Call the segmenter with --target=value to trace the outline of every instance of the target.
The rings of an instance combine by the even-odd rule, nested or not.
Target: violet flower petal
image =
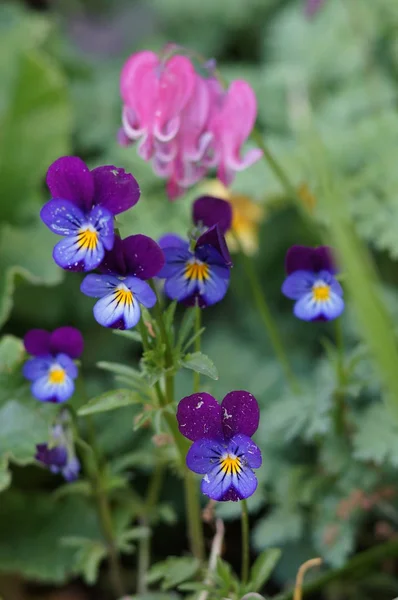
[[[311,291],[313,285],[317,278],[316,274],[312,272],[308,271],[300,270],[298,270],[289,275],[288,275],[283,284],[281,290],[284,295],[289,298],[296,300],[300,298],[305,294]]]
[[[186,250],[189,249],[189,242],[178,235],[173,233],[164,234],[158,241],[158,244],[161,249],[169,248],[182,248]]]
[[[49,167],[46,178],[46,182],[51,194],[52,198],[59,199],[68,200],[76,205],[85,212],[91,209],[94,190],[94,183],[92,175],[85,163],[79,157],[71,156],[66,156],[58,159]]]
[[[206,231],[198,238],[195,250],[199,249],[200,247],[205,245],[209,245],[216,249],[223,258],[225,262],[226,266],[232,266],[232,262],[226,242],[224,237],[220,230],[219,225],[214,225]]]
[[[50,339],[51,333],[43,329],[33,329],[28,331],[24,337],[24,345],[27,352],[28,353],[34,356],[43,356],[49,354],[50,350]]]
[[[103,260],[99,268],[102,273],[110,274],[127,275],[127,269],[123,250],[123,246],[121,238],[117,234],[114,238],[114,242],[112,250],[106,252]]]
[[[75,234],[86,220],[85,214],[72,201],[59,199],[54,199],[47,202],[42,208],[40,212],[40,218],[52,232],[58,235],[66,236]]]
[[[115,215],[125,211],[131,208],[138,202],[140,195],[140,188],[135,178],[130,174],[125,172],[124,169],[109,165],[96,168],[91,172],[94,182],[94,204],[103,206]]]
[[[194,442],[187,453],[186,459],[186,463],[189,469],[198,474],[205,474],[211,471],[215,464],[219,465],[221,454],[225,452],[225,444],[217,440],[205,438],[203,438]]]
[[[120,281],[119,277],[109,274],[88,274],[83,280],[80,287],[81,292],[87,296],[96,298],[100,298],[109,294],[113,292],[115,288],[119,285]]]
[[[285,262],[285,268],[288,275],[298,270],[311,271],[316,273],[325,270],[334,273],[336,270],[333,261],[331,248],[327,246],[322,246],[315,248],[297,245],[293,245],[287,252]]]
[[[228,439],[239,433],[243,434],[250,437],[254,434],[258,427],[259,421],[259,407],[257,401],[253,395],[246,391],[232,391],[226,395],[221,404],[222,410],[222,424],[224,435]]]
[[[55,330],[51,335],[50,344],[51,352],[55,354],[59,353],[63,353],[67,355],[71,358],[77,358],[83,353],[84,341],[81,332],[76,328],[68,326],[64,326]]]
[[[140,234],[127,237],[122,242],[123,252],[125,260],[127,273],[144,280],[149,279],[157,275],[165,263],[165,258],[162,250],[154,240],[147,236]]]
[[[221,417],[221,407],[215,398],[206,393],[196,393],[182,399],[179,403],[177,410],[177,419],[180,432],[190,440],[195,441],[205,437],[215,439],[222,438]]]
[[[220,198],[209,196],[200,196],[193,204],[193,220],[196,225],[202,223],[204,226],[209,228],[215,225],[218,225],[221,233],[224,234],[231,228],[232,222],[232,208],[229,202]]]

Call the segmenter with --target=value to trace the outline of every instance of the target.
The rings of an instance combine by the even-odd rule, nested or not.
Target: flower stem
[[[346,429],[345,416],[345,410],[344,387],[345,383],[344,360],[344,352],[343,333],[340,319],[339,318],[335,320],[335,335],[336,341],[337,363],[336,367],[337,373],[337,382],[338,386],[335,392],[334,397],[335,403],[333,413],[335,431],[337,435],[343,435]]]
[[[275,324],[260,283],[252,261],[244,252],[241,246],[238,236],[235,237],[244,265],[244,269],[248,278],[252,293],[256,306],[267,332],[275,354],[283,369],[286,377],[292,389],[296,394],[299,390],[298,383],[292,369],[277,328]]]
[[[330,582],[341,579],[348,580],[353,577],[355,573],[359,572],[363,573],[373,565],[382,561],[388,557],[398,557],[398,539],[394,539],[365,551],[355,556],[342,567],[338,569],[329,571],[314,581],[313,581],[302,587],[302,597],[306,598],[322,589]],[[273,600],[293,600],[294,596],[294,590],[277,595]]]
[[[243,585],[247,583],[249,574],[250,545],[249,544],[249,526],[248,509],[246,500],[241,500],[242,512],[241,517],[242,539],[242,562],[241,577]]]
[[[158,461],[152,475],[148,489],[146,503],[141,520],[141,525],[145,526],[149,528],[151,523],[151,518],[153,510],[158,500],[162,484],[164,472],[164,468],[162,463]],[[146,578],[150,566],[151,546],[151,531],[149,534],[140,540],[138,552],[137,583],[137,594],[145,594],[147,591],[147,585]]]
[[[168,411],[166,407],[174,407],[174,394],[173,353],[170,347],[169,341],[163,317],[163,313],[160,306],[159,297],[156,287],[152,284],[152,288],[155,292],[157,296],[157,301],[154,308],[162,340],[165,347],[165,396],[163,400],[159,396],[159,402],[165,406],[164,416],[179,453],[184,474],[185,496],[186,513],[188,524],[189,537],[192,554],[200,560],[204,560],[204,542],[200,503],[199,501],[197,484],[193,475],[186,465],[185,459],[189,447],[185,439],[179,431],[175,415]]]
[[[198,334],[201,328],[201,309],[198,304],[194,307],[195,313],[195,326],[194,331],[196,335],[195,342],[195,351],[200,353],[201,347],[201,336]],[[193,392],[196,393],[200,391],[200,374],[194,370],[193,377]]]
[[[114,593],[116,599],[126,594],[119,561],[119,557],[112,519],[111,509],[107,495],[103,485],[102,476],[96,452],[87,443],[82,440],[76,435],[75,440],[83,452],[83,458],[85,469],[90,480],[94,498],[96,501],[97,511],[100,525],[107,547],[109,559],[110,575]]]

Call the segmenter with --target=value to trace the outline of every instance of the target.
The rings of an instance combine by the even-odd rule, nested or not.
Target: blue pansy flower
[[[97,322],[103,326],[119,329],[128,329],[134,327],[139,321],[141,314],[140,304],[147,308],[153,307],[156,302],[156,295],[146,280],[156,276],[164,264],[164,256],[160,247],[149,237],[139,234],[130,236],[122,240],[117,235],[112,251],[107,252],[100,268],[102,274],[91,274],[86,276],[81,285],[81,290],[85,295],[99,299],[94,308],[94,316]]]
[[[305,321],[324,320],[332,320],[340,316],[344,309],[343,290],[340,284],[335,277],[336,270],[332,260],[331,249],[326,246],[315,248],[300,246],[294,246],[288,250],[286,257],[286,270],[288,275],[282,286],[282,293],[289,298],[296,301],[293,310],[296,317]]]
[[[66,481],[70,482],[77,479],[80,469],[80,463],[74,452],[72,441],[68,439],[66,433],[61,425],[57,425],[52,428],[51,437],[51,443],[47,443],[37,444],[36,449],[35,459],[48,468],[53,474],[61,473]]]
[[[102,261],[106,250],[112,249],[114,241],[114,216],[134,206],[139,200],[140,190],[135,178],[122,169],[109,165],[96,168],[91,171],[80,158],[72,156],[58,158],[48,169],[46,181],[52,197],[43,207],[40,214],[41,218],[51,231],[65,237],[54,246],[53,257],[56,263],[62,268],[77,271],[87,271],[95,269]]]
[[[23,376],[31,381],[31,392],[39,401],[61,403],[72,396],[75,386],[74,381],[77,377],[78,370],[74,360],[82,354],[84,342],[81,333],[73,327],[61,327],[51,333],[45,330],[37,329],[30,330],[25,336],[24,343],[26,351],[35,357],[28,360],[23,367]]]
[[[206,393],[196,393],[182,399],[178,405],[177,418],[180,432],[193,443],[187,454],[186,461],[188,468],[197,473],[204,475],[201,486],[202,492],[216,501],[236,501],[248,498],[254,493],[257,487],[257,479],[253,469],[259,468],[262,463],[261,451],[251,438],[258,428],[259,420],[259,409],[257,401],[251,393],[244,391],[234,391],[227,394],[220,405],[215,398]]]

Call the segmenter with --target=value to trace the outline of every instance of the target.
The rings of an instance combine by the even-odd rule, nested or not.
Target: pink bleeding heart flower
[[[241,157],[242,146],[249,136],[254,126],[257,110],[256,98],[253,90],[245,81],[237,80],[232,83],[224,98],[220,110],[216,112],[209,127],[213,135],[215,147],[215,155],[214,160],[218,166],[217,175],[221,182],[228,185],[232,182],[235,172],[244,170],[261,158],[263,152],[259,149],[253,149],[247,152],[245,156]]]

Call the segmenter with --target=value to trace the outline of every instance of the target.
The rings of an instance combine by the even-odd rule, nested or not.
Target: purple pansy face
[[[232,222],[232,207],[228,201],[212,196],[200,196],[193,204],[192,210],[193,222],[198,225],[202,225],[208,228],[218,225],[221,233],[224,234],[231,228]]]
[[[197,301],[201,308],[215,304],[223,299],[229,286],[231,264],[229,254],[224,238],[216,225],[200,236],[196,243],[195,249],[191,250],[188,242],[170,234],[161,239],[160,244],[163,248],[166,263],[157,276],[166,279],[164,290],[167,296],[172,299],[193,306]]]
[[[32,382],[31,389],[33,394],[39,401],[61,403],[70,398],[74,391],[74,381],[77,377],[78,371],[73,359],[79,357],[83,350],[83,339],[81,333],[73,327],[62,327],[51,333],[45,330],[35,329],[28,332],[24,339],[25,350],[34,356],[23,365],[23,376]]]
[[[202,492],[217,501],[240,500],[247,498],[253,494],[257,487],[257,478],[252,470],[260,467],[262,462],[261,451],[251,438],[259,426],[259,409],[257,401],[248,391],[234,391],[226,395],[221,405],[208,393],[199,393],[183,398],[178,405],[177,418],[180,432],[193,442],[186,459],[187,465],[192,471],[204,475],[202,482]]]
[[[142,235],[134,235],[122,240],[116,236],[113,250],[107,253],[101,267],[102,274],[91,274],[85,277],[81,285],[81,290],[85,295],[99,299],[94,308],[94,316],[98,323],[106,327],[121,329],[130,329],[138,323],[141,315],[140,304],[150,309],[156,302],[156,294],[145,280],[156,276],[164,264],[164,256],[160,247],[149,237]]]
[[[57,445],[50,447],[48,444],[45,443],[36,445],[36,452],[35,459],[47,467],[53,473],[61,473],[67,482],[77,480],[80,469],[80,464],[76,456],[69,454],[66,446],[61,445]]]
[[[43,207],[40,214],[41,218],[51,231],[64,237],[54,248],[53,255],[55,261],[61,268],[77,271],[88,271],[96,268],[102,262],[106,250],[112,249],[114,241],[114,215],[129,209],[137,203],[140,195],[139,187],[134,177],[123,170],[110,165],[90,170],[79,157],[67,156],[58,159],[49,168],[46,181],[52,197]]]
[[[327,247],[312,248],[301,246],[293,246],[288,252],[286,258],[286,270],[288,274],[282,286],[282,293],[289,298],[295,300],[294,311],[295,316],[305,321],[324,320],[332,320],[341,315],[344,309],[343,290],[339,282],[335,279],[334,274],[336,270],[332,260],[331,250]]]

